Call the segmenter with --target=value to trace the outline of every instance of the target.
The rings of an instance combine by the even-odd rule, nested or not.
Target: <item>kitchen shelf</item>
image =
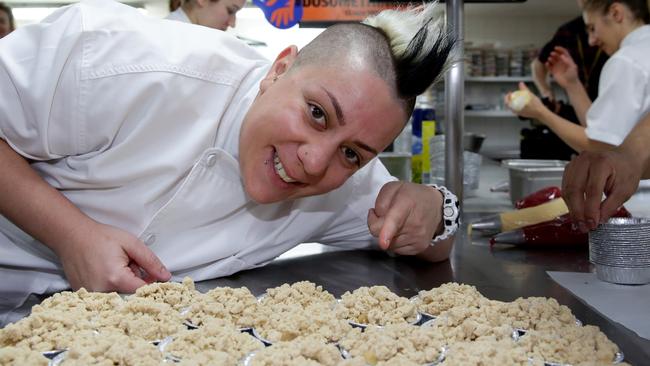
[[[516,118],[517,116],[512,112],[508,110],[465,110],[464,113],[465,117],[479,117],[500,118]]]
[[[411,153],[399,152],[382,152],[378,154],[380,158],[408,158],[412,157],[412,154]]]
[[[495,77],[466,77],[464,81],[470,82],[503,83],[515,83],[520,81],[527,82],[532,82],[533,80],[531,76],[497,76]]]

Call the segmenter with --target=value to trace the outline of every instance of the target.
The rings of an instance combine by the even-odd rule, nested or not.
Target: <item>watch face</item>
[[[443,214],[445,218],[453,218],[454,214],[454,212],[453,208],[446,206],[448,207],[444,207]]]

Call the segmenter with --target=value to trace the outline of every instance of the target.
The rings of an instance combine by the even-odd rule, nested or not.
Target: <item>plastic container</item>
[[[437,135],[429,140],[430,148],[430,161],[431,183],[440,184],[444,184],[445,180],[445,135]],[[464,165],[463,176],[463,188],[466,195],[470,195],[477,190],[479,186],[480,170],[482,159],[480,154],[465,150],[463,153],[463,161]]]

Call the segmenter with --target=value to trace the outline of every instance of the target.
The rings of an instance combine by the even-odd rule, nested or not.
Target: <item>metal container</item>
[[[513,205],[520,199],[543,188],[551,186],[561,186],[564,169],[568,162],[560,160],[515,159],[502,160],[502,166],[509,169],[510,198]]]

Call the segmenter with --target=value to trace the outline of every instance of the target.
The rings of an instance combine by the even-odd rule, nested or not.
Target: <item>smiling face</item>
[[[589,37],[589,44],[601,48],[606,54],[611,55],[617,51],[620,45],[622,39],[620,36],[613,18],[610,11],[604,13],[599,10],[585,10],[583,13],[583,17]]]
[[[208,0],[198,0],[196,5],[192,11],[194,13],[195,23],[201,25],[226,31],[228,27],[235,27],[236,23],[236,13],[244,6],[245,0],[220,0],[216,1]]]
[[[245,117],[240,135],[239,159],[245,188],[249,196],[258,203],[268,203],[326,193],[342,185],[349,177],[386,147],[401,132],[407,117],[400,102],[396,98],[386,82],[370,70],[348,64],[330,68],[305,65],[285,73],[283,67],[288,68],[295,54],[286,54],[280,62],[289,62],[279,69],[277,60],[267,77],[261,84],[260,93]],[[274,81],[276,74],[282,75]]]
[[[0,38],[2,38],[8,34],[12,31],[13,31],[11,21],[8,13],[3,10],[0,10]]]

